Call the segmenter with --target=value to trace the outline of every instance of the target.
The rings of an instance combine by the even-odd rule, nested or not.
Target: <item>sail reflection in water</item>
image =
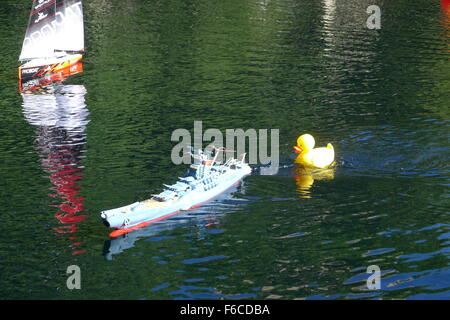
[[[67,233],[73,242],[71,246],[74,255],[85,251],[80,248],[80,244],[76,239],[77,224],[86,219],[86,215],[82,215],[84,198],[79,194],[82,177],[82,167],[79,162],[83,157],[84,147],[86,140],[85,128],[88,123],[87,118],[89,114],[85,104],[86,88],[82,85],[67,85],[57,84],[44,94],[22,94],[24,116],[29,123],[37,127],[37,135],[35,143],[43,170],[50,174],[49,178],[53,186],[49,196],[57,200],[57,204],[51,206],[57,208],[56,217],[60,225],[53,229],[59,233]]]
[[[128,249],[133,248],[136,241],[142,238],[147,238],[154,237],[163,233],[179,228],[188,228],[195,231],[199,240],[205,237],[211,227],[219,225],[219,218],[225,215],[242,209],[241,206],[246,204],[248,200],[238,197],[244,193],[244,182],[233,187],[216,197],[215,200],[201,206],[196,209],[185,211],[174,216],[135,230],[115,238],[105,241],[103,253],[107,260],[112,260],[114,255],[117,255]]]

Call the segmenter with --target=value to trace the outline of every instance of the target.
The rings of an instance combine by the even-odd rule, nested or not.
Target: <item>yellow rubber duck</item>
[[[305,167],[320,168],[327,168],[333,164],[335,155],[333,146],[329,142],[327,147],[318,148],[314,148],[315,144],[315,140],[313,136],[309,134],[304,134],[299,136],[297,140],[297,146],[294,146],[295,152],[299,154],[295,160],[295,162]]]

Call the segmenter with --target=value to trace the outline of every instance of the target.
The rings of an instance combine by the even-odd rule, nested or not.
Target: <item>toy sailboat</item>
[[[83,13],[82,4],[81,0],[34,0],[29,18],[28,28],[27,28],[19,60],[26,63],[19,67],[19,82],[20,92],[24,87],[28,87],[41,79],[45,78],[48,80],[58,80],[77,73],[82,72],[80,61],[84,52],[84,36]]]

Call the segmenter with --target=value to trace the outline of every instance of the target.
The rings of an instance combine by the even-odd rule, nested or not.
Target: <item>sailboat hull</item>
[[[61,81],[70,76],[82,72],[82,65],[81,60],[83,56],[80,54],[75,54],[73,55],[66,55],[62,57],[45,59],[34,59],[19,67],[19,86],[20,92],[29,91],[34,88],[43,86],[55,81]]]

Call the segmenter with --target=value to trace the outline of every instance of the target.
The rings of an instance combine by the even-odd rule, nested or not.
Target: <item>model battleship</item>
[[[116,237],[135,229],[140,228],[178,213],[182,211],[192,209],[201,204],[215,197],[241,181],[243,177],[251,173],[251,169],[249,165],[245,163],[245,153],[239,159],[231,158],[222,164],[217,163],[217,158],[220,152],[226,151],[222,148],[215,148],[215,154],[213,159],[210,154],[199,150],[195,153],[189,152],[194,159],[194,162],[185,176],[180,178],[174,185],[165,185],[165,189],[161,193],[154,195],[150,199],[114,209],[102,211],[101,216],[105,224],[109,227],[117,229],[110,234],[111,237]]]

